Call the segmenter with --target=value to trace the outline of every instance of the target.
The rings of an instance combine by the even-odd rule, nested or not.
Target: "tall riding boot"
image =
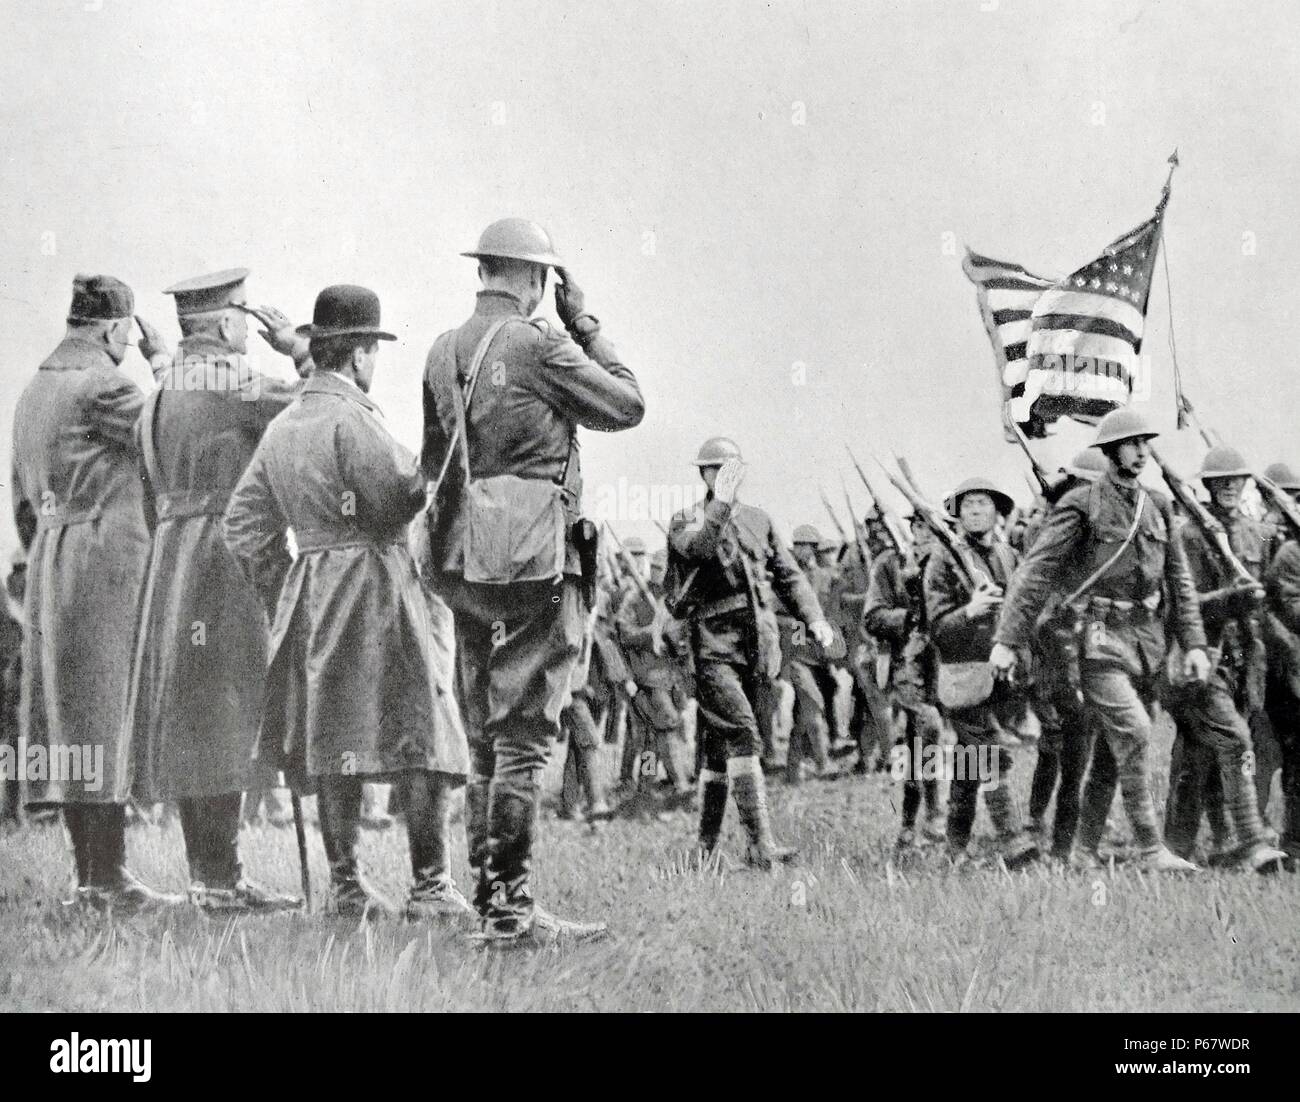
[[[489,841],[490,779],[472,774],[466,786],[465,815],[469,864],[475,881],[473,904],[479,916],[485,916],[491,896],[491,884],[488,867]]]
[[[382,915],[393,911],[393,907],[366,883],[360,872],[358,860],[362,781],[359,776],[328,775],[318,778],[318,805],[322,838],[330,869],[330,884],[327,910],[341,917],[364,917],[369,913]]]
[[[700,811],[698,843],[705,858],[711,856],[717,847],[725,817],[730,787],[727,773],[702,769],[700,773]]]
[[[403,801],[406,812],[410,853],[414,882],[406,907],[406,917],[411,920],[431,919],[440,922],[446,921],[465,926],[470,925],[476,916],[474,910],[454,883],[450,865],[450,830],[451,804],[455,781],[445,773],[414,771],[405,776],[403,783]]]
[[[530,883],[533,845],[540,802],[540,769],[528,774],[492,783],[489,813],[489,847],[488,876],[491,892],[479,941],[504,945],[545,943],[563,939],[584,941],[602,937],[607,931],[603,923],[580,923],[564,920],[552,915],[534,902]]]
[[[747,755],[729,758],[727,764],[728,776],[740,819],[748,835],[749,841],[745,863],[757,868],[770,869],[776,864],[793,862],[797,857],[797,850],[777,844],[773,837],[764,779],[757,756]]]

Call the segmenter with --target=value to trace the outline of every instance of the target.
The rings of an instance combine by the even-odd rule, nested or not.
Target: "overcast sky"
[[[828,524],[815,492],[854,477],[843,448],[905,452],[935,497],[970,473],[991,473],[1023,500],[1025,465],[1001,437],[992,357],[960,259],[963,245],[1048,275],[1066,274],[1152,213],[1173,147],[1181,151],[1166,228],[1178,351],[1189,394],[1206,419],[1257,463],[1300,458],[1300,392],[1289,346],[1300,244],[1296,197],[1300,192],[1300,3],[952,1],[942,3],[508,2],[193,0],[3,0],[0,226],[0,417],[7,456],[16,394],[59,339],[75,272],[109,272],[132,284],[139,311],[177,339],[172,302],[160,289],[179,279],[236,265],[253,268],[248,293],[304,322],[322,285],[355,281],[375,288],[398,344],[382,346],[374,394],[400,439],[418,447],[422,362],[434,337],[468,317],[476,288],[474,262],[459,257],[486,223],[510,213],[545,223],[647,397],[645,422],[628,434],[583,434],[588,501],[657,492],[661,502],[696,480],[689,461],[705,436],[733,435],[752,465],[741,497],[768,508],[783,525]],[[1145,340],[1158,374],[1151,413],[1172,432],[1166,288],[1159,270]],[[1088,436],[1073,425],[1038,447],[1054,467]],[[1190,471],[1202,449],[1187,432],[1167,448]],[[624,518],[616,527],[653,537],[650,521]],[[284,370],[268,349],[261,366]]]

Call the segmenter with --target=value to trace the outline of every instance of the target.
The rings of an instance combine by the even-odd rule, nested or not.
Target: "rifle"
[[[847,488],[841,476],[841,483],[851,524],[853,525],[854,535],[854,542],[864,571],[870,569],[871,559],[861,526],[857,520]]]
[[[1174,497],[1183,508],[1192,522],[1196,524],[1207,541],[1215,550],[1233,585],[1242,588],[1257,588],[1260,583],[1232,550],[1226,529],[1197,498],[1193,490],[1160,456],[1154,447],[1150,447],[1150,451]]]
[[[888,470],[879,459],[873,456],[877,464],[931,531],[939,543],[946,549],[953,560],[963,580],[973,592],[992,583],[983,566],[976,561],[968,548],[964,546],[958,538],[949,517],[927,501],[904,479],[898,477]]]
[[[847,444],[846,449],[857,472],[879,512],[887,535],[894,549],[904,561],[911,562],[910,547],[906,545],[901,536],[901,526],[896,528],[893,522],[897,519],[884,503],[884,499],[877,494],[863,469]]]

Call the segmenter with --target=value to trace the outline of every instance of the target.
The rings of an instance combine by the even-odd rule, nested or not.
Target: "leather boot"
[[[490,779],[475,775],[470,777],[466,790],[466,825],[469,863],[475,880],[473,904],[479,916],[485,916],[490,899],[491,887],[488,867],[489,841]]]
[[[323,776],[319,778],[318,805],[322,838],[330,869],[330,882],[326,912],[345,918],[392,915],[394,907],[371,887],[361,875],[358,859],[361,801],[361,778],[356,776]]]
[[[125,837],[126,815],[124,805],[118,804],[81,804],[78,825],[86,858],[86,884],[78,888],[76,902],[102,910],[114,910],[126,913],[137,913],[164,909],[184,903],[184,898],[178,895],[156,891],[135,877],[125,866]]]
[[[90,874],[91,860],[88,836],[83,823],[81,805],[69,804],[63,806],[62,813],[72,846],[78,888],[90,886]]]
[[[702,769],[700,773],[700,812],[698,842],[703,857],[708,858],[712,856],[717,847],[724,821],[730,787],[727,773]]]
[[[299,908],[303,904],[299,898],[272,890],[245,877],[238,856],[238,832],[240,815],[241,793],[235,792],[215,796],[183,799],[178,802],[191,878],[189,901],[207,913],[220,914],[262,913]]]
[[[454,883],[450,866],[450,831],[451,801],[454,783],[448,775],[436,772],[416,771],[407,775],[403,783],[404,806],[406,810],[410,853],[414,882],[406,905],[405,916],[410,921],[429,920],[450,925],[471,926],[476,916],[474,910]]]
[[[745,862],[752,867],[766,870],[780,864],[793,862],[798,857],[797,850],[776,844],[772,832],[764,779],[757,756],[748,755],[729,758],[728,763],[728,776],[740,819],[749,839]]]
[[[490,792],[488,879],[491,891],[481,930],[474,938],[480,945],[534,947],[562,940],[580,942],[599,939],[608,932],[604,923],[579,923],[558,918],[534,903],[530,885],[532,848],[540,802],[539,770],[530,775],[504,783],[493,781]]]

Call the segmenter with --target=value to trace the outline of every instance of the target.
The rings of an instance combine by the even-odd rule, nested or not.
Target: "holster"
[[[581,592],[585,607],[589,612],[595,607],[597,591],[598,551],[598,531],[594,523],[586,518],[581,517],[571,524],[569,536],[578,554],[581,578]]]

